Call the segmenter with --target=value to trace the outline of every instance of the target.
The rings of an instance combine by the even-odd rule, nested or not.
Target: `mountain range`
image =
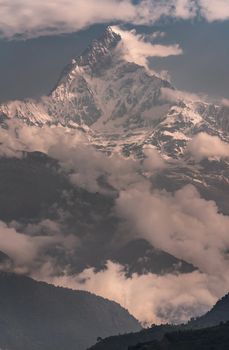
[[[89,268],[96,272],[105,270],[107,260],[122,265],[126,277],[139,276],[151,273],[161,276],[168,274],[187,274],[197,270],[196,266],[152,245],[148,240],[132,235],[133,228],[127,226],[114,210],[119,191],[106,179],[115,170],[105,165],[105,171],[96,178],[95,190],[84,186],[87,173],[91,173],[91,167],[87,168],[88,163],[98,160],[102,163],[104,158],[96,158],[96,154],[110,156],[121,155],[127,162],[133,158],[144,163],[146,146],[156,149],[166,166],[149,176],[150,183],[154,189],[173,193],[188,184],[194,185],[205,200],[214,200],[221,214],[229,215],[228,201],[229,169],[228,157],[204,157],[197,160],[188,147],[190,141],[201,133],[213,137],[228,145],[229,107],[205,102],[200,99],[194,101],[180,95],[170,82],[153,73],[144,67],[125,59],[122,52],[122,37],[113,27],[108,27],[102,37],[94,41],[82,55],[73,59],[63,71],[57,83],[50,94],[37,100],[11,101],[0,105],[0,125],[6,136],[4,140],[0,140],[0,146],[7,145],[7,153],[0,153],[0,219],[10,228],[32,239],[42,236],[52,238],[57,225],[66,242],[69,235],[78,244],[65,250],[58,241],[51,247],[46,247],[39,258],[37,264],[51,259],[59,277],[64,272],[74,276]],[[0,346],[9,350],[30,349],[51,349],[50,340],[54,349],[73,348],[79,350],[90,346],[100,337],[138,331],[140,327],[139,323],[117,304],[84,292],[75,292],[36,282],[26,277],[2,273],[0,277],[1,324]],[[71,135],[79,131],[83,137],[83,143],[90,146],[90,159],[84,149],[77,165],[83,168],[83,179],[73,184],[71,159],[67,165],[52,153],[48,153],[38,147],[32,151],[24,149],[24,139],[18,137],[21,126],[26,126],[25,130],[39,130],[48,139],[52,137],[51,132],[56,127],[62,128]],[[178,329],[174,326],[159,326],[132,334],[100,341],[92,349],[123,350],[130,346],[160,338],[167,332]],[[187,327],[200,328],[213,326],[228,319],[228,296],[203,317],[190,321]],[[17,266],[10,252],[2,250],[0,257],[1,270],[17,271]],[[75,156],[80,153],[69,145],[67,151]],[[18,143],[6,143],[13,133]],[[15,144],[23,147],[15,153]],[[26,272],[31,273],[32,266],[28,265]],[[31,132],[30,143],[36,139]],[[103,166],[95,164],[96,171]],[[15,328],[14,336],[8,331]],[[119,173],[119,162],[116,169]],[[62,146],[60,137],[60,152]]]
[[[98,149],[105,152],[113,152],[117,150],[127,156],[132,154],[142,157],[142,148],[146,145],[153,145],[171,165],[159,179],[155,179],[156,185],[169,190],[178,187],[182,184],[194,184],[207,199],[214,199],[222,212],[228,214],[227,198],[224,193],[228,185],[228,163],[225,159],[217,163],[217,172],[212,171],[212,163],[206,160],[201,162],[201,170],[193,162],[193,158],[186,152],[186,147],[191,138],[201,132],[214,136],[218,136],[221,140],[228,143],[229,117],[229,108],[222,105],[216,105],[199,100],[191,101],[182,97],[176,98],[176,90],[169,82],[151,73],[144,67],[125,60],[121,52],[122,38],[112,27],[108,27],[102,37],[96,40],[92,44],[81,56],[74,58],[70,64],[64,69],[55,87],[48,96],[43,97],[38,100],[14,101],[0,105],[0,118],[2,125],[13,118],[19,119],[29,125],[43,126],[48,125],[61,125],[72,128],[79,128],[84,131],[90,143]]]

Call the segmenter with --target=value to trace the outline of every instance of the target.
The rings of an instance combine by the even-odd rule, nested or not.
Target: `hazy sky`
[[[199,92],[206,93],[214,97],[224,97],[229,98],[229,73],[228,64],[229,42],[228,38],[229,32],[229,21],[218,22],[210,23],[204,20],[195,19],[186,21],[182,20],[169,20],[170,23],[147,27],[133,26],[139,31],[149,33],[159,30],[165,32],[166,36],[159,40],[163,43],[179,43],[183,50],[183,55],[177,56],[171,56],[167,58],[152,58],[152,67],[156,70],[168,70],[171,76],[172,82],[177,88],[193,92]],[[94,25],[88,29],[71,34],[67,34],[54,36],[47,36],[26,40],[17,41],[15,40],[0,39],[0,101],[30,97],[37,97],[50,91],[58,78],[61,71],[71,58],[81,53],[87,46],[93,38],[97,38],[103,31],[106,25]]]

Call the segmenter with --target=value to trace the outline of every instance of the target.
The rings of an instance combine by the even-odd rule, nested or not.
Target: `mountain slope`
[[[45,283],[37,282],[29,278],[12,274],[0,273],[0,326],[1,330],[0,335],[0,347],[4,349],[19,350],[44,350],[72,349],[83,350],[95,342],[98,336],[104,337],[110,334],[116,334],[140,329],[139,323],[124,309],[115,303],[86,292],[68,290],[68,289],[54,287]]]
[[[76,58],[64,69],[56,86],[53,90],[50,95],[42,98],[38,102],[34,101],[16,101],[0,106],[0,116],[10,118],[14,117],[19,118],[28,123],[38,125],[61,122],[64,125],[70,125],[74,122],[83,125],[94,125],[100,118],[99,129],[103,129],[105,124],[109,121],[109,129],[115,120],[115,128],[119,125],[121,119],[121,124],[126,127],[130,124],[145,125],[147,117],[152,117],[152,109],[156,107],[158,109],[157,114],[153,119],[157,119],[162,116],[167,109],[167,105],[161,108],[160,91],[161,87],[171,87],[168,82],[147,73],[144,67],[139,66],[134,63],[130,63],[122,59],[122,55],[116,50],[122,38],[108,27],[103,36],[98,40],[94,41],[90,47],[84,52],[82,56]]]
[[[221,322],[225,322],[229,321],[229,294],[227,294],[215,304],[213,308],[208,312],[204,315],[196,319],[192,320],[188,323],[188,326],[196,328],[200,327],[201,328],[206,327],[210,327],[218,325]]]
[[[81,56],[74,58],[70,64],[64,69],[55,87],[48,96],[43,97],[38,101],[13,101],[0,106],[0,121],[5,122],[10,118],[17,118],[29,124],[40,126],[60,123],[67,126],[74,127],[81,125],[88,132],[91,126],[90,134],[94,144],[105,145],[113,144],[123,148],[124,144],[133,141],[141,146],[150,143],[157,147],[162,154],[176,159],[183,157],[186,144],[194,135],[201,131],[217,136],[228,142],[229,108],[210,104],[199,101],[195,102],[187,101],[181,98],[173,100],[170,95],[176,91],[169,82],[151,73],[141,66],[125,60],[122,53],[122,38],[109,26],[100,39],[94,41],[91,45]]]

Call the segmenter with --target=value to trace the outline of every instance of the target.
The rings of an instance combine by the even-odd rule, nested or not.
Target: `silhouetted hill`
[[[35,281],[30,278],[6,273],[0,273],[0,348],[14,350],[61,350],[65,349],[84,350],[95,342],[98,336],[105,337],[109,335],[140,330],[140,324],[129,313],[118,304],[94,295],[90,293],[81,291],[75,291],[63,288],[55,287],[45,283]]]
[[[115,336],[109,337],[103,340],[102,340],[90,348],[90,350],[127,350],[129,346],[133,346],[137,344],[142,343],[150,342],[155,339],[159,340],[163,337],[165,333],[174,331],[179,327],[167,325],[165,326],[156,326],[149,329],[144,329],[139,332],[126,334],[119,336]]]
[[[228,294],[219,300],[211,310],[204,315],[194,320],[191,320],[188,324],[189,327],[196,328],[210,327],[218,325],[221,322],[225,322],[229,321],[229,294]]]
[[[149,343],[141,344],[128,348],[128,350],[191,350],[229,350],[229,322],[216,327],[212,328],[197,330],[182,331],[166,334],[161,341],[154,341]]]

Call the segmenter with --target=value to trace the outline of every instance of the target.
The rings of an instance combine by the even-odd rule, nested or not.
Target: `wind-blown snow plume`
[[[177,44],[173,45],[165,45],[155,44],[152,42],[147,41],[144,35],[137,34],[135,30],[130,31],[124,30],[117,26],[113,26],[112,30],[121,36],[122,39],[120,43],[118,48],[121,52],[125,60],[129,61],[148,68],[148,58],[153,57],[165,57],[178,55],[182,54],[182,49]]]

